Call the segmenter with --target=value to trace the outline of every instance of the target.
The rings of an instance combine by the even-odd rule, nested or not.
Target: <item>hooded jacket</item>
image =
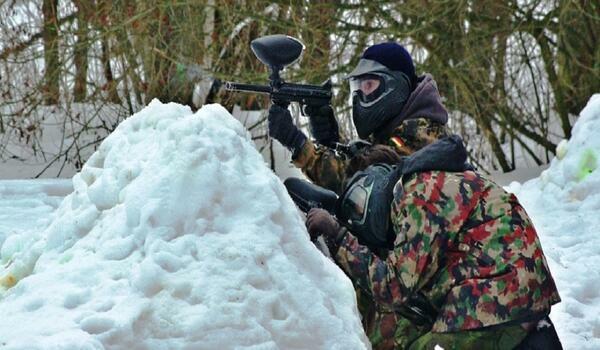
[[[436,82],[430,74],[426,74],[418,78],[418,84],[415,89],[411,94],[399,114],[390,120],[373,135],[377,143],[385,143],[389,138],[393,136],[393,132],[400,124],[406,120],[421,118],[427,119],[443,125],[447,123],[448,119],[448,113],[445,107],[443,106]]]
[[[393,147],[400,155],[407,155],[401,148],[409,146],[412,141],[411,136],[415,134],[413,130],[407,130],[407,128],[418,128],[419,121],[431,120],[440,125],[440,128],[426,131],[433,133],[432,138],[439,138],[440,134],[445,132],[443,125],[448,121],[448,114],[442,103],[435,81],[431,75],[426,74],[418,79],[418,85],[408,98],[407,102],[397,116],[394,117],[375,133],[369,141],[376,144],[385,144]],[[331,149],[315,144],[308,139],[301,150],[293,161],[314,183],[334,191],[340,195],[346,176],[347,162],[336,155]],[[405,120],[415,121],[404,126],[402,125]],[[414,145],[418,149],[424,145]]]

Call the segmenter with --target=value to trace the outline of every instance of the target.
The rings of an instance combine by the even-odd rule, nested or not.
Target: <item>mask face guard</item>
[[[391,205],[393,198],[393,187],[401,173],[392,165],[377,163],[362,171],[357,172],[349,181],[338,202],[337,214],[340,221],[346,227],[358,238],[360,243],[370,247],[390,249],[390,240],[394,235],[390,217]]]
[[[390,119],[398,115],[409,98],[411,93],[408,77],[401,72],[390,72],[383,73],[376,72],[384,82],[381,86],[386,89],[380,95],[374,98],[376,94],[372,93],[368,96],[364,96],[362,90],[354,90],[352,97],[352,117],[354,125],[361,139],[368,139],[369,136],[384,125]],[[354,88],[357,83],[353,83]],[[368,73],[374,75],[376,73]]]

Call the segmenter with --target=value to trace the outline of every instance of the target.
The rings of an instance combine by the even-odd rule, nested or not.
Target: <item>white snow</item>
[[[20,233],[26,230],[42,230],[47,227],[52,218],[52,215],[64,197],[72,191],[72,186],[70,180],[57,180],[12,180],[0,181],[0,248],[8,235]]]
[[[361,326],[351,283],[341,271],[312,245],[304,228],[303,221],[280,181],[268,168],[254,147],[247,131],[220,105],[207,105],[194,115],[187,107],[153,101],[148,107],[123,122],[103,143],[72,181],[73,193],[69,194],[55,211],[59,195],[69,191],[69,184],[46,185],[33,181],[0,181],[0,197],[8,212],[22,216],[0,225],[0,316],[0,348],[9,349],[361,349],[370,347]],[[27,216],[36,217],[29,226],[24,220]]]
[[[600,94],[596,94],[590,100],[582,112],[573,129],[571,139],[560,143],[557,148],[557,157],[552,160],[550,167],[537,178],[522,184],[515,182],[510,184],[507,189],[515,193],[530,215],[538,231],[552,273],[563,301],[553,308],[551,316],[565,349],[600,349],[600,172],[598,168],[600,160]]]

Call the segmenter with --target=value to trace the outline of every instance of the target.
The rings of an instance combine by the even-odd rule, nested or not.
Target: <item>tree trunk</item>
[[[74,1],[75,5],[77,8],[77,22],[76,41],[74,51],[75,79],[73,91],[74,101],[77,102],[81,102],[85,101],[87,94],[88,53],[89,46],[88,31],[88,17],[89,12],[85,9],[81,1]]]
[[[338,1],[318,0],[311,2],[311,6],[306,7],[306,17],[305,15],[306,24],[305,28],[302,32],[306,51],[303,55],[302,70],[306,72],[305,77],[311,83],[321,83],[330,78],[329,71],[331,44],[330,36],[327,29],[334,26],[336,7]]]
[[[114,78],[110,62],[110,50],[109,41],[107,37],[103,36],[101,43],[101,62],[103,67],[104,75],[106,82],[105,88],[107,92],[108,96],[107,97],[110,102],[119,104],[121,102],[116,88],[117,84]]]
[[[60,90],[59,86],[60,68],[59,64],[58,47],[59,38],[58,31],[57,8],[58,0],[44,0],[42,7],[44,27],[43,33],[44,53],[45,67],[43,88],[44,100],[45,104],[50,105],[57,104],[59,100],[59,94]]]

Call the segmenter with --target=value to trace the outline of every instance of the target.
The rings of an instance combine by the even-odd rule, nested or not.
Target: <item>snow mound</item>
[[[506,189],[515,193],[530,215],[537,229],[563,302],[553,308],[551,315],[565,349],[600,349],[600,171],[600,94],[595,94],[581,113],[573,129],[570,140],[561,142],[557,148],[557,156],[552,161],[550,167],[537,178],[523,184],[513,183]]]
[[[244,128],[220,105],[207,105],[194,115],[187,107],[153,101],[148,107],[125,121],[106,139],[73,180],[74,192],[64,199],[48,229],[37,234],[8,236],[0,252],[3,265],[0,269],[0,344],[6,349],[360,349],[370,347],[361,326],[351,283],[333,263],[325,258],[310,242],[302,220],[280,181],[265,165]]]
[[[49,180],[35,179],[37,180],[0,180],[0,248],[8,236],[15,234],[29,234],[24,232],[35,230],[42,230],[46,228],[50,222],[53,213],[60,204],[65,196],[73,190],[69,180],[59,180],[55,179]]]

